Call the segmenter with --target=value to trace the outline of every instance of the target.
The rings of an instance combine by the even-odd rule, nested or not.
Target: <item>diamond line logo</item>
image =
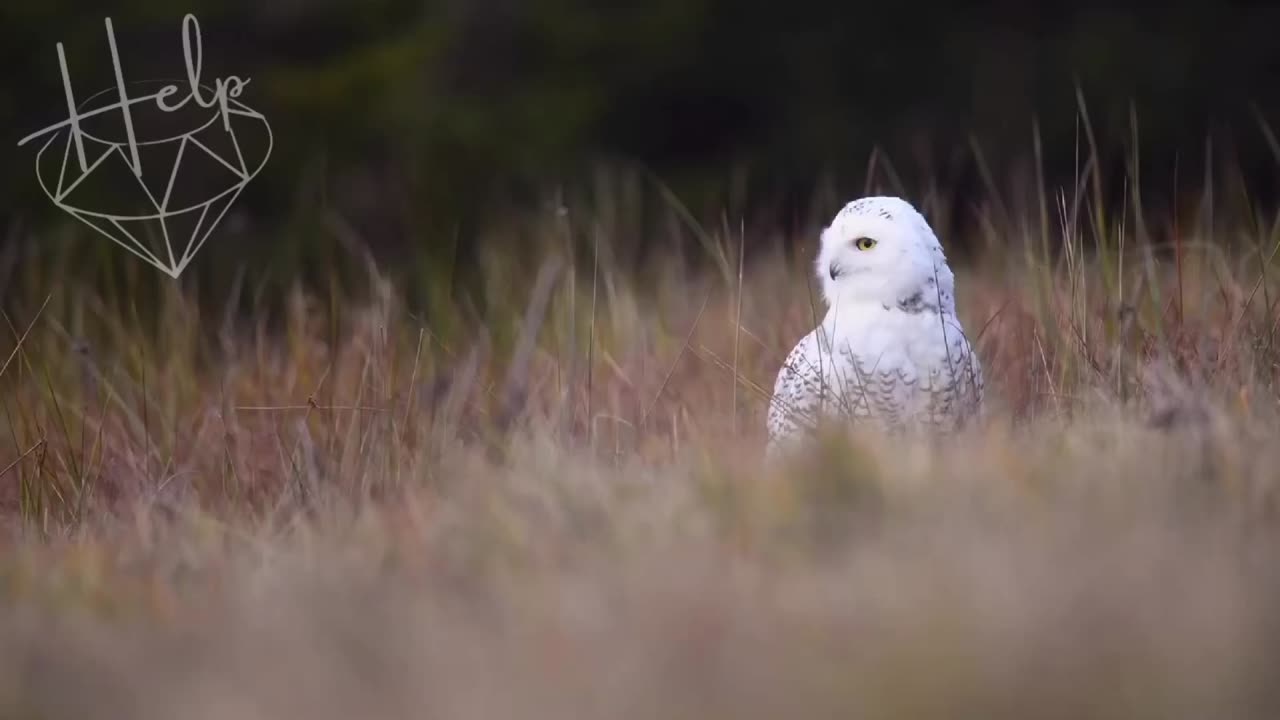
[[[238,100],[250,80],[232,76],[216,79],[212,88],[201,83],[202,43],[197,18],[187,13],[182,26],[187,95],[178,98],[180,84],[154,80],[126,83],[110,17],[104,21],[116,84],[77,104],[72,88],[63,43],[56,44],[69,117],[32,133],[18,141],[20,147],[37,138],[48,137],[36,155],[36,176],[44,192],[60,209],[177,280],[246,186],[264,168],[274,143],[267,118]],[[152,93],[130,95],[129,86],[161,86]]]

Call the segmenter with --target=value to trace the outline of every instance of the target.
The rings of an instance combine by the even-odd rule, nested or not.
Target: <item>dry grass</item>
[[[230,717],[1273,717],[1280,707],[1280,581],[1274,560],[1279,488],[1276,224],[1184,218],[1174,248],[1158,246],[1127,210],[1113,221],[1071,193],[1026,223],[992,213],[993,251],[959,265],[960,312],[987,366],[991,422],[932,444],[859,433],[826,437],[811,455],[771,468],[761,464],[766,394],[783,353],[814,321],[806,251],[740,257],[741,231],[697,232],[721,272],[695,274],[671,256],[644,275],[608,258],[620,214],[599,209],[571,231],[555,213],[533,231],[546,239],[525,257],[497,257],[488,272],[489,316],[470,328],[462,311],[419,318],[405,311],[398,290],[370,267],[371,293],[359,301],[294,292],[283,315],[216,322],[176,286],[142,310],[36,272],[20,274],[21,312],[7,318],[0,385],[0,506],[7,529],[0,554],[0,717]]]

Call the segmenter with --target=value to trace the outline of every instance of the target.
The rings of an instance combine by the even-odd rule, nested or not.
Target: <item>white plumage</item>
[[[845,205],[822,235],[816,270],[828,308],[822,323],[795,345],[777,376],[767,420],[770,453],[804,434],[825,417],[872,423],[881,430],[951,431],[982,411],[983,373],[954,310],[954,278],[939,242],[926,220],[910,203],[895,197],[865,197]]]

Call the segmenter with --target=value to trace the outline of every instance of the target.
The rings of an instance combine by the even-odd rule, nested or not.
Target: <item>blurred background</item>
[[[1221,178],[1260,213],[1274,206],[1278,154],[1268,126],[1280,120],[1280,9],[1259,4],[1188,1],[1157,10],[999,2],[930,7],[909,3],[717,0],[651,0],[605,4],[558,0],[283,0],[271,3],[143,0],[90,5],[76,0],[7,3],[0,11],[0,61],[7,79],[0,87],[0,215],[7,268],[52,252],[65,233],[79,233],[64,252],[95,274],[111,264],[136,262],[101,239],[90,239],[46,199],[34,179],[34,146],[15,147],[18,138],[64,117],[56,43],[65,42],[72,80],[82,97],[113,85],[103,18],[112,17],[128,81],[182,77],[182,13],[196,13],[202,27],[205,82],[232,74],[252,79],[242,99],[269,118],[276,140],[268,165],[241,197],[189,274],[223,284],[235,267],[275,278],[326,278],[356,243],[384,264],[400,271],[448,266],[452,278],[479,264],[483,239],[514,218],[559,207],[580,229],[598,215],[604,196],[634,195],[636,205],[681,206],[692,222],[750,227],[749,244],[819,223],[846,200],[870,190],[905,193],[918,204],[950,209],[938,230],[959,251],[994,194],[1007,208],[1032,207],[1039,173],[1049,188],[1070,188],[1091,148],[1080,110],[1085,107],[1109,199],[1119,203],[1136,173],[1148,208],[1202,202],[1206,177]],[[624,237],[638,263],[668,228],[655,225]],[[506,232],[501,243],[521,243],[519,232]]]

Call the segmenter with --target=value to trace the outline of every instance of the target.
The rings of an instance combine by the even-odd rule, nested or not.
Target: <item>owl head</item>
[[[897,197],[865,197],[848,203],[821,234],[821,247],[815,267],[828,307],[870,304],[907,310],[931,307],[954,313],[954,277],[948,265],[940,243],[924,217],[909,203]]]

